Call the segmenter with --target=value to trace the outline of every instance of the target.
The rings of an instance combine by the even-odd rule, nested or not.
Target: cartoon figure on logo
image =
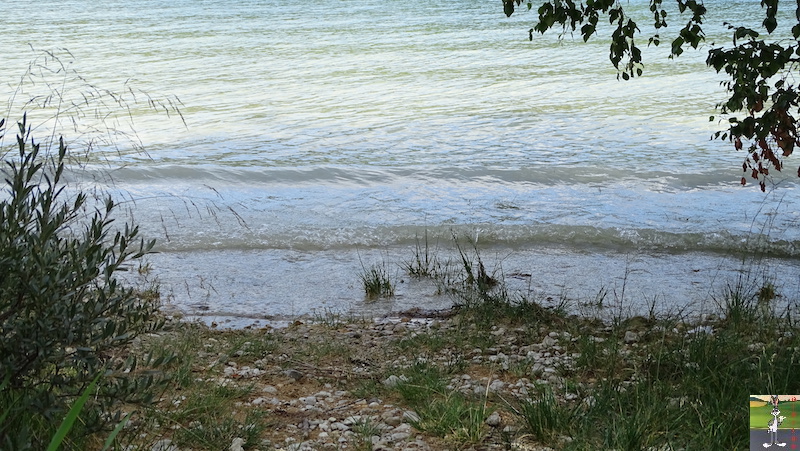
[[[787,443],[778,443],[777,438],[778,426],[784,421],[786,417],[780,416],[780,412],[778,408],[779,399],[777,395],[772,395],[769,400],[773,406],[772,412],[771,413],[773,417],[768,423],[768,429],[770,436],[770,443],[765,443],[762,445],[766,448],[776,445],[780,447],[785,447]]]

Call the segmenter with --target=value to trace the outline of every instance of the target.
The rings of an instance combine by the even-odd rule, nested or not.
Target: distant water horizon
[[[166,302],[186,314],[209,318],[282,319],[328,311],[376,316],[409,308],[447,308],[453,302],[429,284],[409,278],[401,269],[425,234],[444,258],[453,252],[452,235],[476,246],[489,267],[516,289],[538,299],[569,297],[576,306],[591,304],[601,292],[634,314],[655,305],[663,311],[713,310],[713,298],[744,273],[777,282],[784,301],[793,302],[799,290],[800,212],[794,160],[770,181],[768,193],[739,184],[743,155],[727,142],[710,139],[725,123],[708,120],[724,97],[719,76],[704,64],[707,47],[668,61],[665,48],[645,48],[645,76],[626,82],[618,81],[607,55],[607,41],[552,33],[526,38],[536,14],[523,12],[507,19],[498,4],[476,1],[454,4],[407,1],[348,0],[324,5],[290,5],[275,1],[211,0],[203,2],[143,0],[96,2],[38,2],[36,14],[18,15],[19,1],[0,5],[5,21],[0,40],[2,96],[9,103],[3,114],[13,122],[24,108],[43,134],[53,127],[77,144],[108,127],[120,134],[96,140],[85,168],[71,174],[75,186],[107,191],[158,245],[148,260]],[[729,43],[722,21],[745,22],[760,10],[751,2],[708,2],[708,45]],[[358,276],[366,264],[386,264],[399,287],[395,298],[366,303]],[[97,112],[76,109],[88,84],[119,94],[101,106],[115,112],[97,124]],[[53,100],[45,110],[25,105],[32,96],[40,103],[55,88],[65,93],[61,126],[52,126]],[[628,6],[646,30],[648,2],[631,0]],[[147,92],[168,108],[147,107]],[[62,64],[66,72],[40,70]],[[80,74],[61,87],[66,74]]]

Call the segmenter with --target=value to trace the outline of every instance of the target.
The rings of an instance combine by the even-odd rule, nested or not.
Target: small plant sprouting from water
[[[727,286],[720,295],[712,296],[712,300],[716,303],[718,308],[729,323],[738,327],[748,328],[755,324],[771,322],[776,313],[773,309],[773,300],[779,297],[776,286],[772,279],[762,274],[759,278],[749,273],[740,275],[738,279]]]
[[[430,248],[427,228],[424,235],[424,245],[417,236],[413,259],[405,263],[404,267],[407,273],[411,276],[419,278],[424,278],[426,277],[435,279],[441,275],[442,271],[442,265],[438,258],[436,253]]]
[[[454,232],[453,237],[455,245],[461,259],[465,276],[463,282],[464,288],[475,290],[479,293],[486,294],[493,288],[498,285],[499,281],[494,276],[487,273],[476,243],[472,243],[475,256],[475,260],[469,257],[462,248]]]
[[[380,298],[385,298],[394,296],[395,291],[395,287],[389,276],[389,272],[385,264],[374,264],[369,268],[365,268],[362,261],[362,272],[360,276],[367,299],[374,300]]]
[[[776,287],[773,282],[769,280],[765,280],[764,284],[759,288],[757,296],[758,298],[758,304],[764,307],[768,307],[770,302],[777,297]]]

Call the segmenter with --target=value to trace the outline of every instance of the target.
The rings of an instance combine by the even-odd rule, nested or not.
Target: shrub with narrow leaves
[[[62,138],[52,150],[35,142],[24,118],[19,124],[15,151],[6,149],[2,173],[5,185],[0,197],[0,381],[5,381],[0,387],[0,449],[40,449],[74,401],[98,374],[102,375],[73,433],[78,436],[93,432],[119,419],[121,403],[147,402],[160,375],[154,370],[170,356],[152,356],[142,363],[126,355],[125,346],[140,334],[160,329],[164,323],[157,316],[158,296],[147,296],[116,277],[153,248],[154,242],[141,239],[136,225],[126,224],[118,227],[114,220],[115,202],[109,197],[98,200],[83,193],[66,191],[63,175],[68,154]]]

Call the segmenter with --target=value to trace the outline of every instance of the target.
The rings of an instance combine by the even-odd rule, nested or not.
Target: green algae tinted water
[[[10,118],[19,113],[26,98],[48,87],[21,80],[33,59],[50,50],[88,82],[105,89],[180,99],[184,121],[136,104],[130,111],[143,152],[118,139],[115,145],[97,143],[88,171],[73,176],[84,185],[97,185],[122,199],[145,233],[158,238],[160,254],[152,256],[154,270],[171,302],[186,312],[223,315],[295,315],[322,308],[383,312],[411,306],[447,306],[451,301],[424,285],[405,283],[396,299],[366,307],[357,276],[362,262],[386,261],[398,268],[426,230],[448,250],[452,233],[478,241],[488,262],[501,273],[526,275],[508,280],[541,297],[563,294],[590,300],[603,288],[628,287],[628,302],[639,304],[655,299],[666,308],[698,303],[742,267],[737,251],[757,233],[768,230],[767,249],[778,258],[771,266],[796,280],[798,197],[796,179],[786,176],[774,193],[763,195],[754,186],[740,187],[742,154],[709,137],[723,125],[707,120],[723,97],[717,74],[705,67],[705,49],[670,62],[663,49],[645,49],[645,76],[629,82],[618,81],[607,57],[607,42],[553,34],[527,39],[536,16],[522,12],[506,19],[499,4],[481,1],[453,2],[350,0],[321,4],[278,1],[131,1],[109,2],[70,1],[2,4],[0,91]],[[759,8],[751,2],[709,2],[709,42],[728,43],[721,21],[752,21]],[[646,31],[646,2],[629,2]],[[48,114],[31,112],[31,121],[46,122]]]

